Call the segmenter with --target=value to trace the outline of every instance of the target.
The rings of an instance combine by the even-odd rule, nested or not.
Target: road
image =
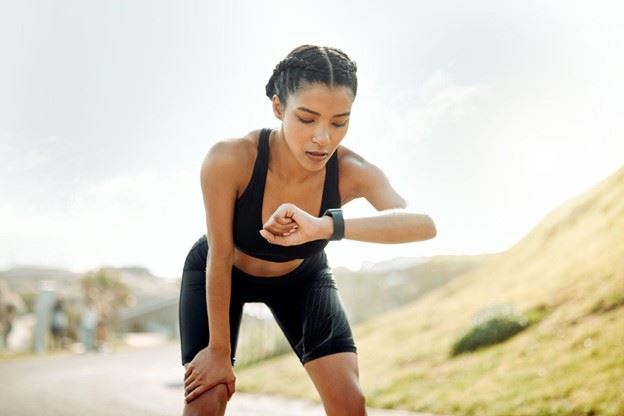
[[[15,416],[45,415],[50,416],[109,416],[127,415],[138,416],[181,415],[183,406],[183,388],[182,384],[183,368],[179,363],[179,348],[175,343],[151,347],[119,349],[108,353],[64,354],[31,357],[0,361],[0,378],[2,385],[0,392],[0,414]],[[272,396],[241,393],[237,392],[228,403],[226,416],[324,416],[321,406],[304,401]],[[417,416],[413,413],[379,410],[369,410],[369,416]]]

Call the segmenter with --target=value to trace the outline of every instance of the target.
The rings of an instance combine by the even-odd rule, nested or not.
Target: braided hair
[[[287,98],[290,94],[295,92],[305,84],[318,83],[332,87],[337,86],[346,86],[352,89],[354,99],[357,91],[356,63],[350,59],[346,53],[336,48],[311,45],[301,45],[293,50],[281,61],[277,64],[265,88],[266,95],[271,99],[273,95],[277,95],[282,105],[286,106]]]

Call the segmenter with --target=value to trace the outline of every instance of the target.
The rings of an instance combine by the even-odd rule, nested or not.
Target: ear
[[[272,108],[275,115],[279,120],[283,120],[283,108],[279,98],[276,94],[274,94],[271,99],[272,103]]]

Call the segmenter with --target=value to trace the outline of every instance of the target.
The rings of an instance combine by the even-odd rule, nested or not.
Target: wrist
[[[332,233],[328,239],[334,241],[340,240],[344,238],[345,230],[345,224],[343,216],[343,212],[341,208],[331,208],[327,209],[323,215],[323,217],[329,217],[332,221]]]
[[[228,356],[231,354],[231,350],[230,346],[222,345],[208,345],[207,349],[213,352],[221,354],[227,354]]]
[[[334,223],[333,224],[333,220],[330,216],[323,215],[320,219],[320,238],[323,239],[329,240],[333,233]]]

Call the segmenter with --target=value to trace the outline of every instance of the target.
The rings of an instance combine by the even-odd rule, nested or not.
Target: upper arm
[[[210,256],[216,258],[226,260],[230,263],[233,259],[234,250],[233,235],[233,226],[234,208],[237,195],[237,161],[233,143],[229,141],[222,141],[213,145],[202,162],[200,176],[201,186],[204,204],[207,230],[207,239]]]
[[[374,164],[369,162],[359,155],[352,151],[348,151],[343,164],[347,166],[350,178],[353,184],[353,193],[355,198],[363,197],[378,211],[396,208],[405,208],[407,204],[403,197],[393,188],[384,172]]]

